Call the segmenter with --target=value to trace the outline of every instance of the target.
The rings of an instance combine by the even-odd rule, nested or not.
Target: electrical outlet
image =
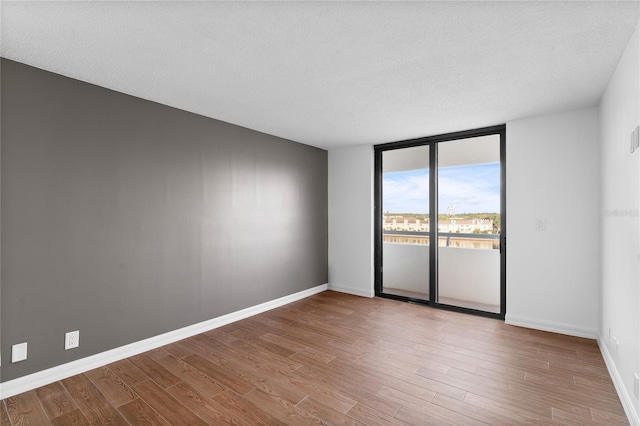
[[[22,361],[27,359],[27,342],[22,343],[18,344],[12,346],[12,357],[11,362],[14,363]]]
[[[613,338],[614,342],[614,353],[617,359],[619,352],[619,342],[618,342],[616,337]]]
[[[67,332],[65,335],[65,350],[71,349],[79,346],[79,331],[73,331],[71,332]]]
[[[612,341],[611,340],[611,328],[612,327],[608,326],[608,342]]]
[[[546,229],[546,219],[536,219],[536,230],[541,231],[545,231]]]

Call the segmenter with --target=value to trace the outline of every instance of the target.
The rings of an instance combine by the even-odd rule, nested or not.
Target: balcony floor
[[[443,297],[439,297],[439,303],[454,306],[478,310],[493,313],[500,313],[500,306],[498,305],[479,303],[479,302]],[[383,293],[423,300],[429,300],[429,294],[425,293],[403,290],[404,289],[389,288],[388,287],[383,289]]]

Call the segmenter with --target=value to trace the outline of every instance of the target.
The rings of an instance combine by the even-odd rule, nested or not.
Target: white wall
[[[328,156],[329,231],[329,288],[335,290],[368,297],[374,297],[373,253],[374,249],[373,226],[373,146],[367,145],[330,150]]]
[[[384,287],[428,294],[429,292],[429,281],[430,267],[429,263],[430,253],[430,247],[425,245],[393,243],[383,243]]]
[[[507,122],[506,168],[507,194],[507,306],[506,323],[568,334],[596,338],[598,325],[598,273],[599,249],[598,226],[599,217],[598,162],[598,112],[596,107]],[[546,219],[546,231],[536,231],[536,219]]]
[[[452,247],[439,247],[439,296],[492,305],[500,306],[500,251],[491,249],[476,249]]]
[[[439,258],[439,296],[444,297],[493,305],[500,305],[500,250],[495,250],[449,247],[439,247],[438,252]],[[421,245],[390,243],[384,243],[383,247],[384,265],[384,287],[424,293],[429,293],[429,246]]]
[[[638,213],[639,205],[640,177],[639,172],[640,152],[630,153],[630,133],[640,122],[640,28],[636,28],[600,103],[600,141],[602,204],[601,215],[602,248],[601,253],[601,310],[599,342],[630,420],[640,425],[638,397],[634,396],[633,374],[640,372],[640,358],[639,345],[640,339],[639,314],[640,308],[639,233],[640,227]],[[616,356],[614,336],[619,343],[619,350]]]

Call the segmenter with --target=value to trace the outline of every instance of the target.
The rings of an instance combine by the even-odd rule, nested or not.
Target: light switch
[[[22,343],[18,344],[12,346],[12,361],[10,362],[14,363],[22,361],[27,359],[27,342]]]

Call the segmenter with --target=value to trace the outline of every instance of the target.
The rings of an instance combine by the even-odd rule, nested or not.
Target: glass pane
[[[382,279],[382,293],[391,294],[429,301],[429,146],[384,151],[382,155],[383,186],[382,191],[383,227],[382,262],[383,266]]]
[[[490,135],[481,137],[438,143],[438,303],[474,309],[496,313],[500,313],[500,186],[500,135]]]

